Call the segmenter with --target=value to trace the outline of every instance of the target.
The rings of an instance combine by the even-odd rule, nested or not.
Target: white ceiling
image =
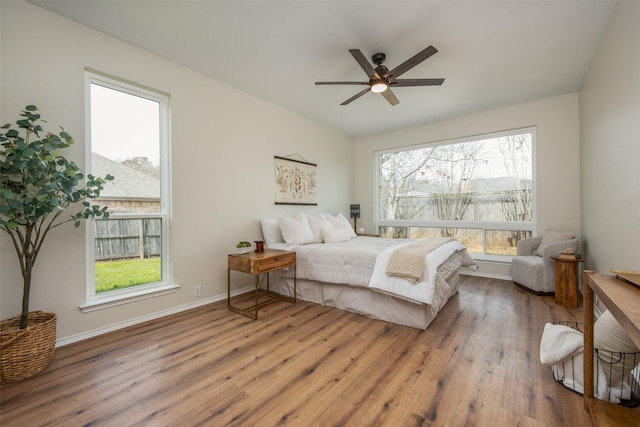
[[[353,136],[375,133],[436,121],[469,113],[578,91],[602,36],[615,3],[610,1],[380,1],[199,1],[33,0],[35,4],[150,51],[249,93]],[[338,105],[361,90],[363,86],[315,86],[314,81],[366,81],[367,77],[347,50],[358,47],[368,59],[376,52],[386,52],[385,66],[392,69],[429,45],[436,47],[439,52],[403,75],[402,78],[446,78],[442,86],[395,88],[394,92],[401,103],[392,107],[381,95],[369,93],[346,106]]]

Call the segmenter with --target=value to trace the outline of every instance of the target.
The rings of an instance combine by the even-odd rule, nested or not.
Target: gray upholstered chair
[[[560,233],[549,231],[541,236],[517,241],[517,256],[513,257],[511,269],[513,281],[521,287],[540,295],[551,295],[555,293],[555,262],[551,257],[561,253],[569,247],[574,253],[578,253],[579,242],[574,233]]]

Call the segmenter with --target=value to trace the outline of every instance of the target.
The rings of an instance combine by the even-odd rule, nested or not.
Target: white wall
[[[578,95],[576,93],[478,113],[440,122],[408,128],[393,132],[356,138],[355,142],[354,159],[355,168],[354,201],[361,204],[361,218],[358,222],[369,232],[374,232],[374,190],[371,184],[374,177],[374,152],[384,149],[414,145],[531,126],[536,126],[536,159],[538,230],[541,234],[546,229],[580,231],[580,184]],[[478,273],[499,277],[510,277],[510,265],[482,262]]]
[[[35,104],[51,127],[63,126],[75,138],[76,144],[64,154],[80,165],[84,164],[85,125],[83,71],[87,67],[170,93],[172,114],[172,166],[174,279],[181,287],[177,293],[84,314],[78,309],[85,299],[85,243],[84,228],[63,227],[52,232],[36,265],[32,288],[31,309],[57,312],[59,341],[110,328],[163,312],[179,309],[198,302],[193,297],[193,286],[202,285],[201,301],[226,294],[226,254],[234,251],[236,241],[260,239],[259,218],[279,214],[292,215],[301,211],[312,213],[326,212],[347,214],[351,200],[353,148],[352,140],[344,135],[133,46],[75,23],[29,3],[1,1],[1,123],[15,122],[25,105]],[[296,153],[318,165],[318,207],[274,206],[274,155],[285,156]],[[13,248],[6,234],[2,233],[0,240],[0,319],[19,314],[22,291],[22,280]],[[253,282],[247,274],[233,288],[241,288]]]
[[[583,220],[582,233],[585,243],[586,267],[595,271],[606,274],[613,268],[633,270],[640,270],[640,2],[620,2],[615,9],[601,43],[580,91],[582,186],[582,206]]]

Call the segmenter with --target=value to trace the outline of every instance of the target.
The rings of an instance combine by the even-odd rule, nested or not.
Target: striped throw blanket
[[[448,237],[440,237],[438,238],[425,238],[419,239],[411,244],[405,245],[393,251],[387,265],[386,272],[387,276],[393,276],[403,278],[414,284],[422,281],[424,275],[426,258],[427,254],[444,244],[455,239]]]

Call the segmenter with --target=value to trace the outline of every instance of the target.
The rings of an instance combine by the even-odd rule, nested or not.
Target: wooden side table
[[[555,262],[555,300],[556,304],[566,307],[575,308],[579,306],[579,288],[578,284],[579,276],[579,270],[578,272],[579,263],[583,262],[582,258],[573,259],[569,258],[563,258],[556,256],[551,257]]]
[[[297,287],[296,272],[296,253],[292,251],[287,251],[266,249],[262,252],[251,252],[243,254],[228,254],[228,291],[227,306],[229,310],[256,320],[259,308],[278,300],[282,300],[296,304]],[[239,271],[251,274],[255,276],[255,290],[254,292],[255,304],[245,309],[231,305],[231,293],[230,284],[231,270]],[[269,287],[269,272],[290,267],[294,267],[294,282],[293,297],[289,297],[282,295],[270,292]],[[262,273],[267,273],[267,295],[271,298],[258,303],[259,278]]]

